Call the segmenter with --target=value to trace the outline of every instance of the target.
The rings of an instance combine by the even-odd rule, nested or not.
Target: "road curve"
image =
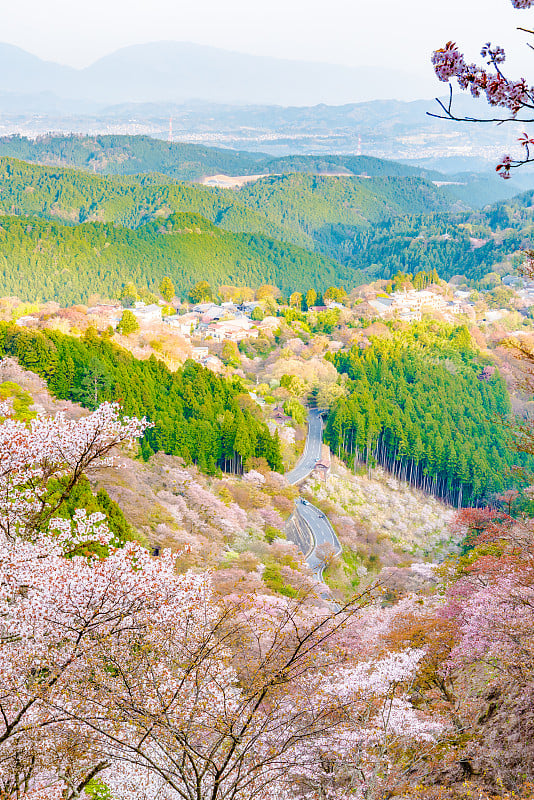
[[[322,419],[320,411],[316,409],[311,409],[308,414],[308,429],[304,452],[297,464],[291,471],[285,475],[290,484],[296,484],[305,479],[313,470],[317,461],[321,457],[322,434]]]
[[[342,551],[339,541],[327,517],[321,510],[302,498],[298,498],[295,505],[295,511],[297,515],[310,531],[313,541],[313,547],[306,557],[307,564],[322,582],[325,565],[325,557],[326,553],[321,550],[328,551],[328,555],[339,555]],[[294,469],[285,475],[291,484],[296,484],[302,481],[312,472],[321,455],[323,424],[320,410],[313,409],[308,412],[308,429],[304,452]]]
[[[342,549],[334,530],[327,517],[321,510],[302,498],[299,498],[296,503],[296,512],[299,516],[308,526],[313,536],[314,546],[306,559],[308,565],[321,581],[323,580],[323,573],[326,566],[325,559],[342,554]]]

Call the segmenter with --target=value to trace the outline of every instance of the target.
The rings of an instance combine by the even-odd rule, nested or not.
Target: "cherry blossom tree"
[[[458,516],[457,533],[465,537],[462,555],[440,568],[444,584],[436,594],[400,602],[395,609],[396,618],[385,638],[389,648],[420,648],[424,650],[414,683],[414,695],[419,697],[418,705],[449,719],[451,728],[447,746],[438,754],[435,773],[460,781],[470,777],[490,788],[512,788],[522,797],[522,783],[534,779],[533,756],[534,726],[532,712],[534,693],[534,560],[532,520],[513,518],[502,509],[464,509]]]
[[[120,416],[118,405],[106,403],[93,413],[78,420],[67,420],[62,412],[51,418],[39,416],[28,424],[12,419],[9,407],[4,403],[0,408],[0,416],[5,420],[0,426],[0,531],[8,538],[15,536],[31,539],[37,531],[44,529],[70,494],[82,475],[100,467],[113,464],[113,452],[122,444],[135,441],[147,427],[147,422]],[[53,481],[59,482],[59,491],[49,492]]]
[[[131,572],[138,569],[128,548],[102,560],[75,555],[88,546],[91,553],[96,545],[109,548],[112,537],[100,514],[88,515],[80,509],[69,520],[53,516],[83,474],[111,462],[113,449],[122,444],[135,441],[147,425],[135,419],[121,419],[117,406],[107,404],[92,414],[77,421],[66,420],[61,414],[52,419],[40,417],[26,425],[10,418],[7,406],[0,410],[5,421],[0,425],[0,791],[4,797],[18,797],[35,791],[77,796],[89,780],[108,763],[95,737],[67,723],[64,711],[56,711],[57,699],[85,661],[86,645],[100,625],[118,624],[129,601],[127,590],[117,589],[117,560],[129,562]],[[50,482],[60,481],[60,489],[50,492]],[[100,598],[94,591],[100,580]]]
[[[460,523],[470,531],[470,542],[473,548],[469,562],[449,590],[445,614],[454,618],[458,626],[458,640],[449,659],[450,665],[483,661],[509,675],[516,685],[534,685],[534,553],[533,536],[534,524],[532,520],[515,519],[505,512],[485,509],[469,509],[460,514]]]
[[[211,602],[207,583],[200,597],[190,603],[184,616],[184,598],[180,599],[182,613],[171,607],[147,619],[141,640],[132,648],[119,639],[106,646],[106,662],[89,686],[97,719],[103,696],[112,719],[110,749],[120,768],[110,767],[102,776],[116,797],[126,799],[123,776],[134,773],[138,798],[146,799],[159,792],[171,798],[238,800],[259,797],[268,800],[300,796],[314,798],[333,797],[350,790],[353,796],[373,797],[387,784],[394,769],[389,750],[392,743],[432,742],[442,729],[440,720],[429,720],[414,709],[403,691],[414,675],[423,651],[411,650],[383,657],[348,661],[344,647],[330,648],[328,643],[356,618],[365,600],[332,614],[301,601],[291,603],[279,598],[254,596],[218,606]]]
[[[226,534],[240,531],[246,527],[248,522],[246,512],[233,502],[227,505],[214,494],[208,490],[185,469],[175,467],[169,474],[174,486],[174,490],[177,495],[184,498],[183,502],[178,504],[184,518],[191,517],[190,523],[194,520],[199,527],[206,523],[214,527],[221,528]]]
[[[475,122],[516,122],[533,123],[534,89],[524,78],[512,79],[505,74],[504,67],[506,56],[503,48],[486,43],[482,48],[481,55],[486,65],[482,66],[472,63],[468,63],[454,41],[448,41],[445,46],[433,52],[432,61],[437,76],[441,81],[449,83],[449,100],[447,104],[438,99],[442,113],[429,115],[460,121]],[[469,117],[458,117],[453,111],[451,79],[456,79],[459,87],[470,92],[473,97],[485,96],[489,106],[502,112],[497,116],[484,119]],[[525,132],[518,140],[523,149],[523,157],[515,159],[506,154],[496,168],[503,178],[510,178],[510,171],[534,160],[534,139]],[[530,9],[534,4],[534,0],[510,0],[515,9]],[[525,32],[532,35],[532,30],[521,28]]]
[[[301,592],[295,600],[257,594],[219,599],[213,596],[210,572],[176,572],[176,555],[166,550],[158,559],[134,541],[117,548],[101,515],[77,510],[69,520],[54,515],[81,475],[111,461],[113,449],[140,436],[146,422],[121,418],[118,407],[108,405],[77,421],[39,418],[27,426],[7,418],[0,428],[2,510],[0,516],[0,791],[5,800],[77,800],[95,778],[116,800],[233,800],[303,798],[375,797],[395,776],[393,749],[416,743],[431,743],[442,727],[439,721],[428,719],[410,703],[407,692],[423,652],[412,647],[399,654],[382,654],[373,634],[384,630],[382,617],[370,611],[371,589],[336,611],[327,610],[314,593]],[[184,475],[182,479],[201,505],[210,500],[201,486],[190,487]]]
[[[31,586],[3,615],[14,638],[4,635],[0,651],[3,692],[1,712],[7,722],[0,750],[6,797],[46,789],[73,799],[97,773],[117,798],[147,798],[159,794],[171,798],[282,798],[296,791],[313,798],[350,785],[368,793],[375,784],[381,784],[390,767],[384,743],[391,738],[428,740],[441,726],[421,719],[400,690],[413,674],[422,653],[413,651],[389,658],[346,663],[346,650],[328,647],[328,642],[350,622],[351,608],[331,614],[318,607],[271,597],[250,597],[235,603],[213,603],[209,574],[176,575],[171,552],[155,560],[136,544],[131,543],[102,559],[66,558],[57,549],[53,567],[50,547],[38,567],[31,565]],[[27,762],[14,792],[9,783],[24,754]],[[37,545],[26,544],[19,587],[28,579],[28,552]]]

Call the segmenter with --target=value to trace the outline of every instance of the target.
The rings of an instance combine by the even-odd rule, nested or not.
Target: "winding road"
[[[325,514],[319,509],[300,497],[296,504],[296,512],[309,528],[312,534],[314,546],[305,559],[308,565],[321,581],[323,580],[323,573],[328,561],[332,556],[341,554],[341,546],[333,528]]]
[[[321,455],[322,437],[322,421],[321,412],[316,409],[311,409],[308,414],[308,429],[304,452],[294,469],[286,474],[287,480],[292,484],[296,484],[305,479],[313,470]]]
[[[323,574],[326,565],[324,556],[338,555],[343,551],[333,528],[325,514],[318,508],[303,498],[298,498],[295,505],[295,512],[301,524],[305,525],[311,534],[313,542],[313,548],[306,554],[306,561],[308,565],[322,582]],[[321,455],[322,437],[322,421],[321,412],[317,410],[310,410],[308,416],[308,430],[304,453],[294,469],[285,475],[291,484],[297,484],[309,475],[313,470]]]

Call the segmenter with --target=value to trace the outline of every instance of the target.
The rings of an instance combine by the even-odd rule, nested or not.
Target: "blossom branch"
[[[529,124],[533,122],[534,118],[518,118],[519,111],[534,110],[534,87],[528,84],[524,78],[513,80],[505,76],[502,66],[506,58],[504,50],[500,47],[486,43],[480,53],[492,71],[473,63],[468,63],[454,41],[450,41],[432,54],[432,63],[438,80],[449,83],[449,100],[447,105],[437,97],[437,102],[442,112],[438,114],[427,112],[428,116],[460,122],[490,122],[505,123],[512,122]],[[470,92],[475,99],[484,95],[489,106],[509,111],[509,115],[485,118],[455,115],[452,108],[452,90],[451,79],[456,79],[460,89]],[[529,147],[533,143],[526,133],[518,141],[525,151],[522,157],[514,159],[509,155],[504,155],[495,170],[505,179],[511,178],[510,171],[533,161]],[[526,9],[533,6],[532,0],[511,0],[515,9]],[[523,28],[519,28],[532,36],[533,31]]]

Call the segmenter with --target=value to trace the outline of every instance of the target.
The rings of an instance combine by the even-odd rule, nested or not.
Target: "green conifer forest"
[[[430,323],[416,323],[407,330],[393,332],[391,337],[373,338],[371,346],[365,349],[354,346],[350,352],[335,354],[333,361],[339,372],[349,376],[350,395],[337,401],[328,418],[325,436],[333,451],[352,464],[359,462],[381,465],[401,477],[454,503],[480,503],[492,493],[500,491],[514,480],[511,469],[522,457],[513,450],[512,436],[507,421],[510,414],[510,402],[505,384],[498,371],[485,370],[486,363],[474,350],[467,327]]]
[[[152,357],[144,361],[136,359],[126,351],[90,330],[82,340],[55,332],[42,332],[25,330],[0,322],[0,354],[15,357],[21,365],[46,379],[51,392],[58,398],[74,400],[91,409],[106,401],[120,402],[126,414],[147,417],[152,424],[141,441],[141,454],[145,458],[158,451],[182,457],[186,464],[196,463],[202,471],[212,474],[220,470],[239,472],[249,467],[255,458],[264,459],[273,470],[282,470],[278,439],[270,434],[259,413],[259,409],[243,390],[240,381],[222,378],[192,361],[187,361],[182,369],[172,372],[161,362]]]

